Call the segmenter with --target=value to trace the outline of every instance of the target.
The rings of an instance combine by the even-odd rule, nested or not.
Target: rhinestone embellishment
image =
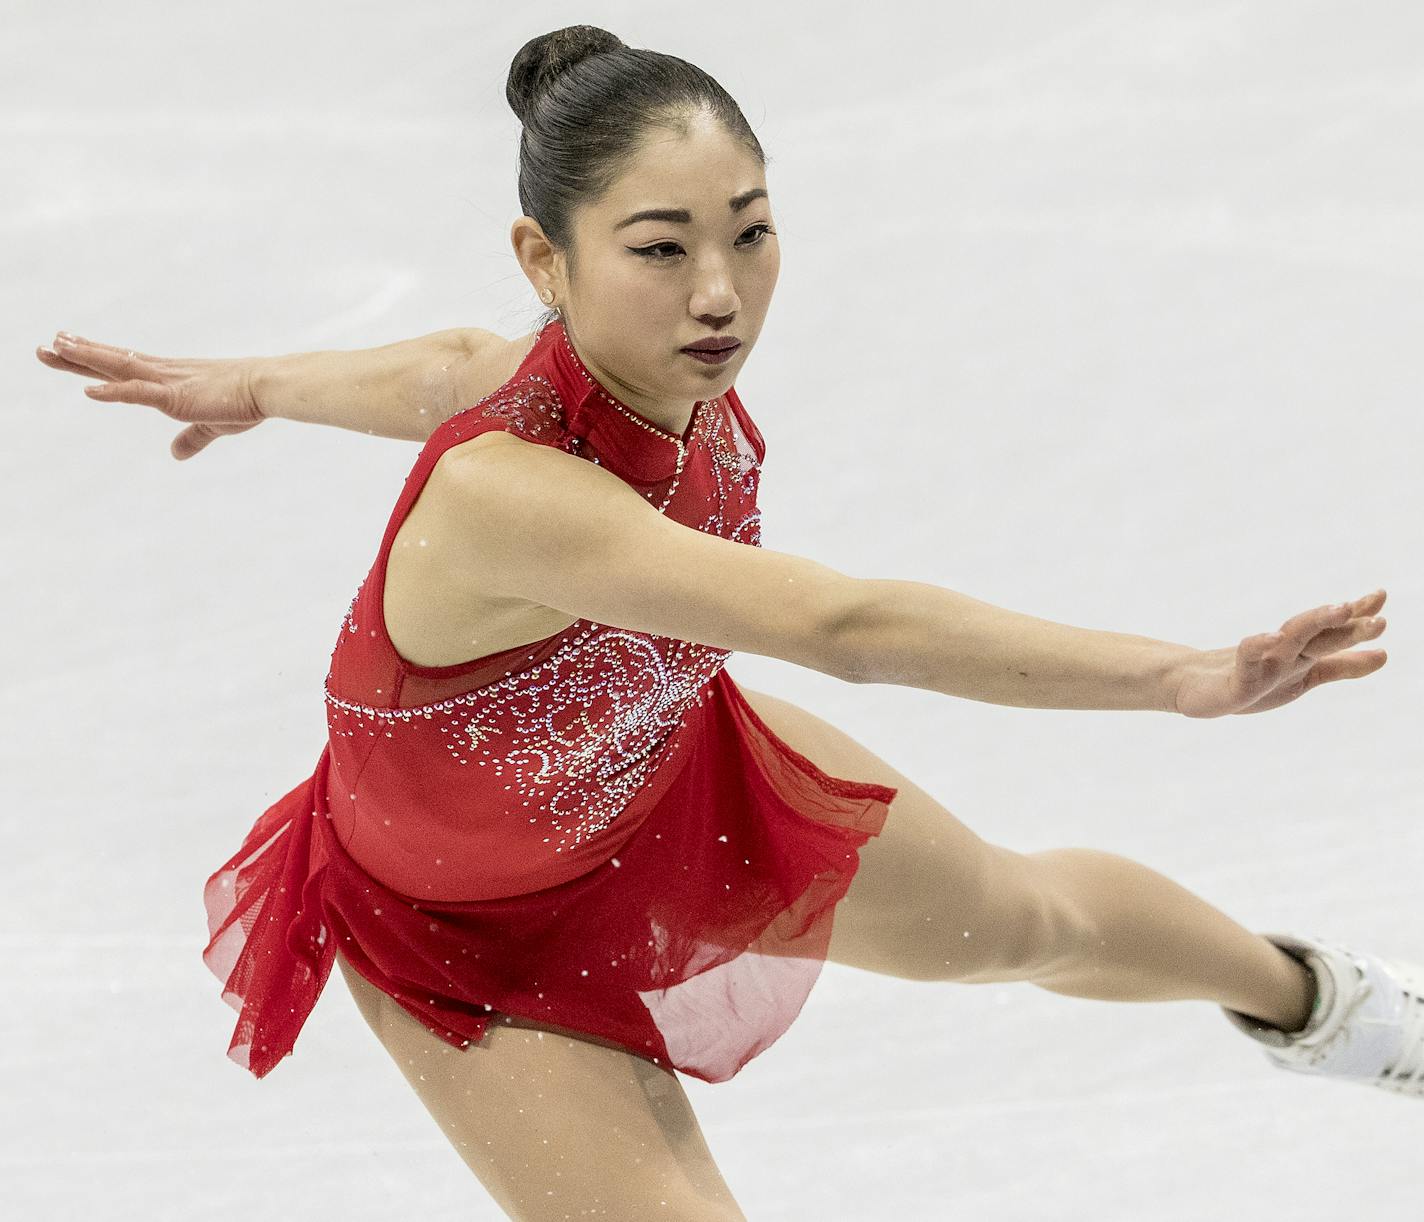
[[[377,633],[379,607],[361,599],[364,577],[344,617],[324,691],[329,732],[334,739],[377,738],[372,750],[392,751],[437,788],[445,783],[438,770],[450,767],[452,792],[460,792],[455,769],[474,765],[509,792],[502,809],[540,825],[544,843],[560,854],[608,827],[679,747],[676,734],[691,709],[701,705],[731,652],[703,644],[581,619],[555,635],[562,638],[543,661],[440,700],[404,707],[347,699],[336,692],[337,650],[358,650],[349,663],[360,673],[362,652]],[[700,477],[707,483],[705,517],[698,521],[681,518],[691,528],[760,547],[760,515],[755,498],[759,467],[754,448],[724,398],[697,402],[685,442],[630,412],[591,378],[564,335],[562,341],[603,405],[677,450],[677,465],[659,512],[666,511],[683,476],[688,455],[698,448]],[[510,432],[578,453],[587,439],[569,431],[567,406],[550,378],[532,370],[440,425],[460,440],[484,420],[498,419]],[[531,662],[537,647],[549,648],[554,637],[526,643]]]

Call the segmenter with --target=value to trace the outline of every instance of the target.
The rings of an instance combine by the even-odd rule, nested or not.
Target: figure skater
[[[248,360],[172,360],[60,334],[44,364],[94,379],[92,398],[149,405],[186,425],[172,445],[179,460],[274,415],[424,442],[339,631],[324,689],[329,733],[313,773],[267,810],[204,890],[211,938],[203,953],[240,1018],[228,1054],[260,1078],[287,1054],[336,961],[362,1014],[460,1155],[510,1218],[741,1219],[676,1074],[724,1082],[790,1027],[826,959],[905,980],[1028,983],[1068,996],[1119,1001],[1208,1000],[1284,1069],[1424,1096],[1424,971],[1306,934],[1255,933],[1148,866],[1086,847],[1021,853],[984,841],[925,790],[832,725],[783,699],[736,686],[723,667],[733,650],[778,657],[854,683],[891,683],[1019,708],[1158,710],[1199,719],[1274,710],[1322,684],[1377,672],[1386,654],[1349,648],[1381,634],[1384,591],[1305,611],[1232,647],[1210,650],[1055,624],[920,582],[854,579],[810,559],[761,548],[757,496],[764,441],[733,386],[769,309],[780,263],[762,148],[733,99],[699,67],[581,24],[533,38],[513,58],[505,93],[522,125],[513,252],[549,313],[517,340],[463,327],[371,350]]]

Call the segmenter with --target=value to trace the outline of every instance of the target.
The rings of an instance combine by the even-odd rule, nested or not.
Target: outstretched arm
[[[254,360],[253,393],[262,416],[340,427],[373,435],[421,442],[460,406],[459,393],[463,368],[476,354],[480,339],[490,334],[475,328],[454,328],[370,349],[317,351]]]
[[[331,425],[379,436],[424,442],[437,425],[460,408],[465,391],[495,335],[480,328],[452,328],[378,347],[351,351],[334,350],[255,358],[166,358],[59,333],[52,349],[36,348],[37,357],[46,367],[100,379],[84,389],[95,400],[149,405],[187,426],[173,440],[169,449],[176,459],[188,459],[219,437],[245,431],[271,417]]]
[[[1237,645],[1208,651],[1142,636],[1079,628],[1011,611],[941,587],[910,581],[870,579],[857,582],[858,597],[838,626],[852,681],[903,685],[1003,705],[1052,709],[1168,711],[1199,718],[1266,711],[1288,703],[1322,683],[1374,673],[1386,662],[1385,650],[1351,651],[1350,646],[1381,635],[1385,621],[1375,617],[1388,597],[1383,589],[1339,605],[1314,608],[1289,618],[1277,632],[1248,636]]]

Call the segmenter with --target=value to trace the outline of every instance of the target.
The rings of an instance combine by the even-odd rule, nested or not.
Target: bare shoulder
[[[454,412],[462,411],[487,397],[511,378],[530,351],[537,337],[537,332],[511,339],[481,328],[466,328],[461,331],[466,355],[453,368],[455,379],[451,397]]]
[[[460,534],[465,560],[475,568],[484,567],[489,547],[506,556],[511,541],[530,539],[537,528],[561,535],[609,522],[609,516],[643,512],[658,516],[635,491],[611,472],[553,445],[498,427],[447,447],[433,466],[427,486],[432,502]],[[539,549],[512,549],[516,558],[535,557]]]
[[[510,380],[528,355],[537,339],[537,331],[511,339],[486,330],[471,328],[465,331],[464,338],[468,355],[460,368],[454,397],[456,413],[482,401]],[[504,447],[538,448],[535,444],[505,429],[492,429],[448,448],[437,461],[436,466],[444,476],[464,455]]]
[[[457,522],[467,544],[474,538],[469,515],[471,492],[491,483],[495,471],[484,460],[497,451],[516,464],[515,484],[552,477],[569,469],[560,460],[579,469],[589,464],[505,428],[492,428],[445,448],[437,459],[416,508],[424,508],[453,526]],[[536,341],[536,332],[510,340],[491,332],[466,337],[469,356],[460,380],[457,413],[480,402],[510,380]],[[502,460],[495,468],[503,474],[505,465]],[[554,466],[547,465],[552,454]]]
[[[498,427],[446,448],[432,468],[432,476],[439,472],[441,495],[471,493],[482,489],[489,493],[496,478],[507,481],[517,490],[538,482],[552,480],[561,486],[569,475],[581,475],[587,470],[602,478],[598,486],[602,487],[604,481],[613,481],[620,488],[625,485],[598,467],[557,448]],[[495,451],[502,457],[493,459]]]
[[[532,447],[536,444],[504,429],[497,427],[445,448],[433,465],[423,489],[397,534],[397,544],[407,535],[428,539],[433,531],[450,533],[449,550],[457,547],[456,541],[464,532],[459,510],[465,480],[460,472],[476,454],[505,448]],[[452,416],[478,404],[511,379],[537,339],[537,332],[511,339],[481,328],[462,328],[459,336],[466,352],[463,360],[453,366]]]

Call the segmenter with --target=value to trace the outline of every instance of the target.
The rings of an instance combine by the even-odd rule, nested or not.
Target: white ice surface
[[[1092,845],[1146,862],[1253,928],[1318,932],[1374,952],[1423,959],[1420,683],[1424,670],[1420,387],[1424,305],[1424,13],[1417,4],[1252,2],[581,5],[23,3],[7,5],[0,55],[5,441],[0,453],[4,524],[3,916],[0,920],[0,1178],[7,1217],[122,1222],[288,1216],[323,1222],[501,1216],[375,1042],[336,973],[288,1061],[258,1083],[223,1057],[234,1019],[203,964],[201,886],[266,806],[311,771],[325,734],[321,687],[336,631],[418,448],[412,443],[278,421],[177,464],[167,450],[177,426],[145,406],[96,404],[32,354],[59,329],[167,355],[228,356],[367,346],[459,325],[523,334],[541,309],[509,249],[518,126],[502,95],[509,59],[528,37],[576,21],[697,62],[729,88],[764,142],[784,262],[771,316],[737,386],[767,439],[763,542],[857,574],[932,582],[1047,619],[1219,648],[1320,604],[1387,588],[1386,668],[1264,715],[1199,722],[1164,715],[1012,709],[893,686],[856,686],[754,655],[732,660],[736,679],[807,705],[886,757],[985,837],[1021,850]],[[684,1081],[719,1164],[750,1219],[1108,1222],[1419,1217],[1424,1102],[1282,1073],[1209,1003],[1110,1004],[1032,988],[914,984],[830,965],[791,1032],[726,1085]]]

